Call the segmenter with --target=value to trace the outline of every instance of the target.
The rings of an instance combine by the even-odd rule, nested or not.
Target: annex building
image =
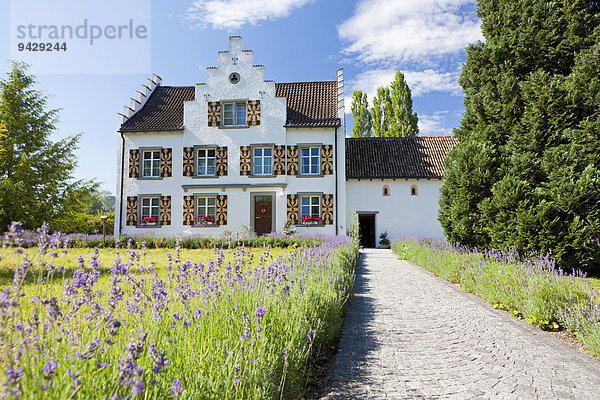
[[[349,213],[358,213],[360,230],[366,245],[374,247],[380,233],[387,231],[390,238],[398,234],[444,236],[437,218],[439,191],[444,174],[444,161],[455,142],[453,137],[374,138],[346,139],[343,70],[337,71],[337,79],[331,81],[278,83],[264,79],[265,66],[254,64],[254,52],[243,49],[241,36],[229,37],[229,49],[218,53],[217,66],[207,68],[206,82],[190,86],[164,86],[160,77],[153,75],[119,115],[115,235],[148,233],[159,235],[196,234],[214,235],[224,231],[234,232],[247,225],[258,234],[281,232],[288,221],[300,233],[346,234]]]

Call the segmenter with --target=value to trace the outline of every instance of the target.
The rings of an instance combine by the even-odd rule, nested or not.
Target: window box
[[[216,226],[216,222],[215,217],[203,215],[196,218],[195,218],[194,222],[194,226],[206,227],[211,226]]]

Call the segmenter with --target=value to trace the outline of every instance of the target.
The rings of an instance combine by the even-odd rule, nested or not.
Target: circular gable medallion
[[[239,73],[235,72],[232,72],[229,76],[229,82],[233,84],[237,84],[240,80],[240,76]]]

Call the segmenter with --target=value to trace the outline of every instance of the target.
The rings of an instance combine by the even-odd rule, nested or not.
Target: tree
[[[6,226],[13,220],[22,222],[24,227],[32,229],[38,227],[44,222],[52,223],[55,229],[68,227],[69,219],[78,213],[85,212],[98,187],[95,181],[74,180],[72,174],[76,165],[75,151],[80,136],[71,136],[53,143],[49,138],[55,129],[57,110],[45,110],[47,98],[33,88],[35,81],[34,77],[26,74],[28,68],[26,64],[13,62],[5,80],[0,81],[0,126],[4,127],[5,132],[0,136],[0,224]],[[56,226],[59,221],[61,226]]]
[[[377,93],[373,101],[373,106],[371,110],[373,131],[375,136],[382,137],[415,136],[418,134],[418,119],[417,114],[412,112],[412,100],[410,88],[406,82],[403,73],[397,71],[394,79],[389,87],[381,87],[377,89]]]
[[[368,109],[368,103],[367,94],[360,91],[354,91],[353,93],[351,109],[354,122],[352,130],[353,133],[353,137],[371,137],[371,115]]]
[[[586,0],[565,0],[552,2],[480,0],[477,7],[486,43],[480,42],[467,47],[467,59],[459,81],[465,93],[465,111],[460,127],[454,132],[459,142],[447,161],[446,177],[441,191],[439,219],[449,240],[469,245],[497,248],[515,247],[520,253],[540,252],[553,255],[563,268],[581,268],[597,272],[600,267],[600,190],[600,166],[598,153],[600,125],[600,31],[600,4]]]

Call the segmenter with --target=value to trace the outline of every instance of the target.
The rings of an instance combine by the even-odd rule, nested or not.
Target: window
[[[159,197],[141,197],[141,211],[140,224],[138,225],[145,226],[154,226],[158,225],[158,223],[160,208]]]
[[[196,211],[195,226],[210,226],[216,223],[216,196],[197,196],[196,199]]]
[[[302,196],[301,199],[300,219],[303,224],[316,224],[321,223],[321,217],[320,213],[321,209],[321,196]]]
[[[305,148],[301,148],[300,167],[300,173],[303,175],[318,175],[320,172],[320,147],[309,147]]]
[[[383,196],[390,196],[390,189],[388,185],[384,185],[382,189],[382,192]]]
[[[160,177],[160,150],[144,150],[143,153],[143,158],[142,177],[149,178],[156,178]]]
[[[201,148],[197,150],[197,176],[215,176],[216,154],[216,148]]]
[[[410,191],[411,189],[411,196],[418,196],[418,186],[416,185],[412,185]]]
[[[230,102],[228,103],[223,103],[223,126],[246,126],[246,102]]]
[[[271,147],[257,147],[253,149],[253,175],[272,175],[272,151],[273,151]]]

